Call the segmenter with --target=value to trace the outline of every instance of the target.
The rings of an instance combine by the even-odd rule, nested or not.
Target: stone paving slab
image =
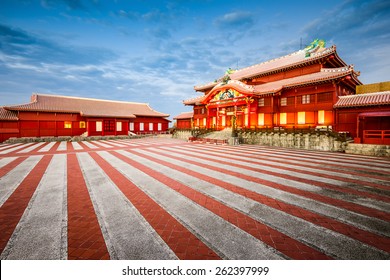
[[[390,159],[376,157],[251,145],[225,146],[202,143],[190,143],[170,138],[144,138],[136,139],[104,140],[31,144],[4,144],[0,149],[0,259],[204,259],[390,259]]]

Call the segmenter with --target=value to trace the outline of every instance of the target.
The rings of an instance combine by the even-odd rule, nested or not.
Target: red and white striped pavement
[[[390,259],[390,159],[345,154],[248,145],[228,146],[184,142],[179,140],[162,138],[145,139],[15,144],[0,144],[0,259],[239,259]]]

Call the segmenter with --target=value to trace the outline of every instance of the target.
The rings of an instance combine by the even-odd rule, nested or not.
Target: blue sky
[[[206,83],[220,77],[227,68],[241,68],[284,55],[300,49],[300,39],[306,44],[317,38],[325,39],[328,46],[335,44],[342,59],[348,64],[354,64],[356,70],[361,71],[360,79],[364,84],[390,80],[390,1],[260,1],[179,0],[175,1],[118,0],[114,1],[88,0],[0,0],[0,105],[27,103],[33,92],[150,103],[154,109],[174,116],[192,108],[182,106],[182,100],[197,96],[192,86]]]

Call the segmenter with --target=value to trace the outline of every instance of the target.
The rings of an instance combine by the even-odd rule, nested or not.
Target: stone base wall
[[[239,132],[238,136],[240,140],[240,143],[251,144],[255,144],[273,146],[291,148],[297,148],[311,150],[331,151],[344,152],[348,143],[340,140],[335,137],[329,134],[320,134],[315,133],[311,134],[297,133],[264,132]]]
[[[106,140],[115,139],[132,139],[150,137],[155,137],[155,135],[140,135],[130,136],[123,135],[119,136],[92,136],[88,137],[84,136],[77,136],[71,137],[71,136],[49,137],[30,137],[14,138],[10,138],[6,141],[3,143],[23,143],[42,142],[46,142],[67,141],[71,141],[75,142],[82,141]]]
[[[172,138],[178,139],[187,140],[191,137],[192,137],[192,132],[189,130],[177,130],[173,133]]]
[[[42,142],[46,142],[65,141],[71,141],[73,137],[69,136],[64,136],[56,137],[52,136],[54,137],[30,137],[14,138],[10,138],[3,143],[8,143],[12,144],[17,143],[25,143]]]
[[[260,132],[250,131],[248,132],[239,131],[237,137],[228,137],[224,134],[209,134],[204,137],[209,137],[213,136],[216,140],[223,136],[227,140],[229,145],[247,144],[262,145],[290,148],[296,148],[310,150],[314,150],[338,152],[343,152],[353,154],[357,154],[373,156],[390,157],[390,145],[380,145],[356,144],[343,138],[338,137],[333,134],[328,132],[308,133],[267,132],[268,131]],[[193,136],[191,130],[176,130],[172,136],[173,138],[187,140]]]
[[[358,154],[372,156],[390,157],[390,145],[381,145],[363,144],[359,144],[349,143],[345,151],[346,153],[351,154]]]
[[[172,134],[157,134],[156,137],[159,138],[172,138]]]

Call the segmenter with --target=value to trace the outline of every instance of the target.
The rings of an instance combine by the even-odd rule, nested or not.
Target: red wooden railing
[[[390,145],[390,130],[364,130],[363,133],[363,143],[368,144],[375,144],[386,145]]]

